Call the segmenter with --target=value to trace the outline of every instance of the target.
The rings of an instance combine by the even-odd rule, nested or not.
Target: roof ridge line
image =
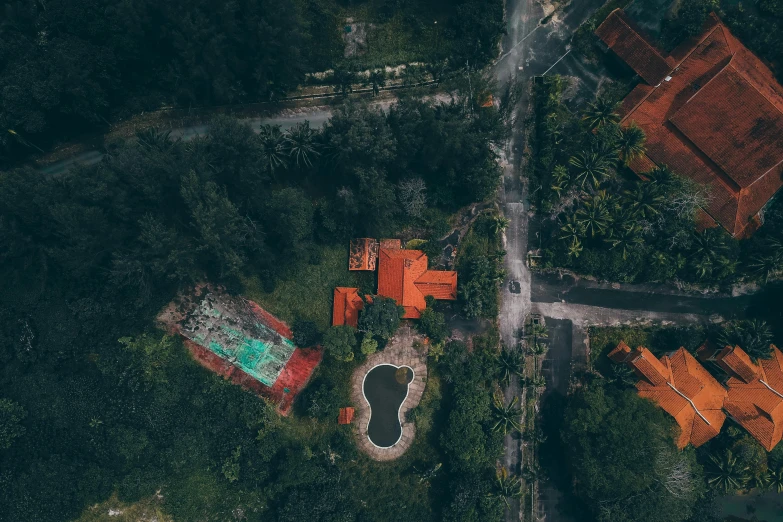
[[[728,68],[730,67],[732,63],[734,59],[734,54],[731,54],[731,57],[727,63],[705,84],[700,88],[683,103],[677,110],[673,115],[666,120],[667,121],[671,122],[674,117],[692,100],[701,93],[703,89],[707,88],[710,84]],[[734,67],[731,67],[734,70],[738,72]],[[693,142],[692,141],[689,137],[689,141]],[[672,122],[676,127],[677,125]],[[702,149],[697,146],[697,148]]]
[[[783,399],[783,394],[782,394],[773,388],[762,379],[758,379],[761,384],[762,384],[768,389],[776,395]]]
[[[693,408],[696,414],[710,426],[711,424],[704,415],[701,414],[701,413],[695,405],[692,400],[682,393],[671,383],[667,381],[667,383],[671,389],[672,389],[679,395],[687,401],[688,401]]]
[[[669,72],[669,76],[681,66],[696,50],[705,40],[711,36],[718,27],[722,27],[722,22],[719,22],[711,31],[707,32],[705,36],[694,45],[692,49],[680,60],[676,62],[675,66]],[[643,103],[663,84],[659,83],[658,85],[654,86],[650,86],[651,90],[638,102],[620,122],[621,124],[628,119],[636,110]],[[666,56],[672,57],[671,52]],[[732,53],[732,58],[733,60],[734,53]],[[645,41],[647,40],[642,37]],[[687,100],[685,103],[687,104]],[[669,121],[668,119],[665,121]],[[725,39],[725,33],[724,36]]]

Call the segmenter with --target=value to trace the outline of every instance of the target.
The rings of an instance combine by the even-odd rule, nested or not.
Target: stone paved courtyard
[[[424,345],[418,349],[412,347],[415,341],[423,342],[423,338],[408,326],[400,328],[384,350],[369,356],[366,362],[356,369],[352,377],[352,400],[357,412],[354,429],[359,447],[373,459],[379,461],[393,460],[401,456],[412,444],[415,434],[415,423],[405,421],[406,413],[418,404],[423,394],[427,377],[427,354],[428,346]],[[389,448],[380,448],[371,443],[367,434],[370,417],[370,408],[363,394],[362,387],[365,375],[374,367],[383,364],[390,364],[396,366],[410,366],[414,372],[414,379],[409,385],[408,394],[399,411],[402,429],[401,440]]]

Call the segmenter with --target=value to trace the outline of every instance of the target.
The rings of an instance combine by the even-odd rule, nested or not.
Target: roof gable
[[[426,306],[425,295],[431,295],[437,299],[456,299],[456,272],[427,270],[428,259],[422,250],[412,250],[381,247],[379,257],[378,280],[378,294],[384,296],[392,298],[406,310],[402,318],[418,318]]]
[[[358,288],[342,287],[336,287],[334,291],[333,314],[333,325],[346,325],[353,326],[354,328],[358,326],[358,317],[359,311],[363,309],[364,303],[358,293]]]
[[[656,48],[643,37],[621,9],[615,9],[595,31],[600,38],[648,84],[655,85],[662,81],[673,68]]]
[[[725,420],[725,415],[721,409],[727,392],[701,365],[692,355],[682,348],[658,360],[643,346],[631,352],[625,343],[621,343],[608,355],[616,362],[623,361],[633,367],[642,379],[636,385],[639,395],[652,401],[675,418],[680,428],[680,434],[677,441],[678,447],[682,448],[689,444],[699,446],[718,434]]]

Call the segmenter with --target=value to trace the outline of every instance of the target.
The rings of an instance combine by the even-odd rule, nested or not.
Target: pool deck
[[[423,337],[409,327],[405,326],[400,328],[384,350],[369,356],[367,360],[353,372],[351,396],[357,412],[354,427],[358,446],[373,459],[379,461],[386,461],[398,458],[411,446],[415,435],[415,423],[405,421],[406,413],[418,404],[423,394],[427,377],[427,344],[418,350],[412,347],[415,340],[422,341]],[[396,366],[410,366],[414,372],[414,379],[409,385],[408,394],[400,409],[402,432],[401,438],[397,444],[388,448],[380,448],[371,443],[367,434],[367,430],[370,419],[370,408],[364,397],[362,389],[364,378],[368,371],[374,367],[382,364],[390,364]]]

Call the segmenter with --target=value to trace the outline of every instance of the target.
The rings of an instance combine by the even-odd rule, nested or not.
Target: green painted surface
[[[183,325],[183,333],[190,339],[213,352],[224,360],[235,366],[267,386],[272,386],[295,349],[294,343],[262,323],[242,298],[210,294],[192,312]]]

